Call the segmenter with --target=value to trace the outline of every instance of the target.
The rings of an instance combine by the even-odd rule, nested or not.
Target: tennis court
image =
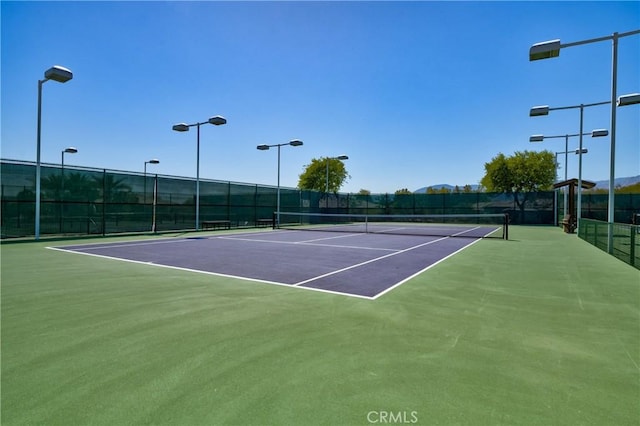
[[[531,425],[551,424],[638,425],[640,318],[638,270],[555,227],[509,227],[510,241],[485,238],[375,300],[240,281],[233,278],[45,249],[50,246],[114,246],[146,242],[176,241],[165,245],[174,247],[211,241],[184,238],[185,234],[85,239],[62,242],[8,243],[2,245],[2,424],[93,424],[98,425],[143,424],[167,425],[242,424],[366,425],[380,413],[403,413],[416,424]],[[240,237],[240,233],[217,231],[193,236]],[[263,254],[286,243],[254,243],[264,245]],[[281,235],[312,235],[323,237],[325,233],[289,232]],[[472,242],[476,240],[452,237],[447,240]]]
[[[340,215],[296,215],[295,225],[290,219],[292,215],[283,214],[281,219],[289,219],[287,223],[293,230],[283,224],[281,229],[263,232],[227,233],[216,235],[120,243],[64,246],[52,248],[81,254],[230,277],[266,283],[373,299],[382,295],[418,274],[477,241],[496,232],[499,227],[474,224],[438,224],[417,222],[417,216],[396,218],[392,222],[388,216],[385,223],[373,222],[370,217],[359,217]],[[314,220],[312,225],[305,224],[310,217]]]

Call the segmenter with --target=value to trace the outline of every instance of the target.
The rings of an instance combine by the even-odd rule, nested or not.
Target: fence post
[[[636,235],[637,231],[636,226],[632,225],[630,227],[629,225],[630,235],[630,262],[629,262],[631,266],[635,266],[635,245]]]
[[[102,190],[102,235],[105,236],[106,232],[106,208],[105,210],[106,204],[106,169],[103,169]]]

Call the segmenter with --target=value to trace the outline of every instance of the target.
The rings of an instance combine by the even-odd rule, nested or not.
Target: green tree
[[[346,181],[350,177],[343,162],[334,158],[323,157],[312,159],[310,164],[305,165],[305,170],[299,176],[298,188],[302,190],[314,190],[322,192],[332,192],[337,193],[341,187]],[[328,178],[328,191],[327,190],[327,176]]]
[[[480,183],[490,192],[502,192],[512,195],[515,203],[520,210],[520,214],[524,217],[524,211],[530,193],[539,191],[550,190],[554,181],[556,172],[555,158],[552,152],[546,150],[541,152],[527,151],[515,152],[513,156],[508,157],[500,153],[489,162],[485,164],[485,174]]]
[[[96,184],[103,188],[103,201],[107,203],[116,203],[137,202],[137,197],[132,193],[132,189],[129,185],[125,183],[126,179],[122,178],[118,179],[113,174],[106,174],[106,176],[93,177]]]

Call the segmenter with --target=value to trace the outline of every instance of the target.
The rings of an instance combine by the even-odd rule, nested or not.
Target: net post
[[[504,237],[504,240],[509,240],[508,233],[509,214],[505,212],[504,218],[504,223],[503,225],[504,229],[503,233]]]

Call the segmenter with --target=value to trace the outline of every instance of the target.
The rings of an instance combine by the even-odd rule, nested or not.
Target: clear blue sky
[[[78,2],[1,2],[1,104],[1,157],[36,161],[37,82],[52,64],[71,68],[75,78],[66,84],[47,82],[43,89],[42,162],[59,163],[63,148],[74,145],[80,152],[64,159],[68,164],[142,172],[145,161],[157,157],[161,162],[147,170],[163,174],[195,177],[196,132],[179,133],[171,130],[173,123],[205,121],[212,115],[224,115],[228,125],[201,127],[201,178],[276,185],[277,151],[257,151],[256,145],[283,143],[295,138],[305,141],[303,147],[282,147],[281,185],[295,187],[302,169],[315,157],[349,155],[346,165],[351,177],[341,191],[392,192],[401,188],[415,189],[436,184],[477,184],[484,174],[484,164],[500,152],[509,155],[524,150],[564,151],[564,140],[555,139],[539,144],[528,143],[531,134],[560,135],[579,132],[579,110],[555,111],[546,117],[529,118],[529,109],[535,105],[565,106],[610,100],[611,45],[609,41],[563,49],[559,58],[529,63],[528,50],[533,43],[554,39],[570,42],[640,29],[640,2]],[[640,175],[640,105],[618,108],[616,177]],[[640,34],[619,40],[618,95],[640,92]],[[610,138],[585,139],[583,179],[602,180],[609,178]],[[609,106],[585,108],[584,131],[610,127]],[[568,177],[577,177],[577,155],[569,158]],[[578,138],[572,138],[568,148],[577,148]]]

